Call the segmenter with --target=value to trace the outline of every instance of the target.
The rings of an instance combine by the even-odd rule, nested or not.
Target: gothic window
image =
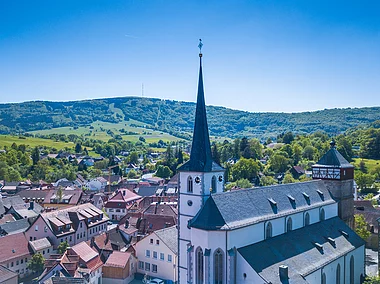
[[[326,284],[326,275],[324,272],[322,275],[322,284]]]
[[[323,208],[320,210],[320,221],[324,221],[325,219],[325,212]]]
[[[305,226],[311,225],[310,224],[310,217],[309,213],[306,213],[305,216]]]
[[[203,252],[201,248],[199,246],[196,250],[195,254],[196,256],[196,267],[195,276],[196,284],[203,284],[204,274],[204,261]]]
[[[272,226],[271,222],[268,222],[266,228],[266,239],[271,238],[272,236]]]
[[[290,216],[287,220],[287,232],[291,231],[292,229],[292,219]]]
[[[193,191],[193,181],[192,177],[189,176],[187,182],[187,191],[192,193]]]
[[[336,274],[336,284],[340,284],[341,283],[340,279],[341,273],[340,264],[337,265]]]
[[[350,261],[350,282],[348,283],[352,284],[355,284],[354,279],[354,258],[355,257],[351,256]]]
[[[214,254],[214,284],[223,284],[223,252],[221,249],[217,249]]]
[[[210,192],[215,193],[216,193],[217,187],[217,181],[215,175],[214,177],[213,175],[211,184],[212,186],[212,191]]]

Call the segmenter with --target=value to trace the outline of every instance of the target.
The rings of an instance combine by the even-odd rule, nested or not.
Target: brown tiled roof
[[[11,222],[15,221],[15,219],[12,214],[7,214],[3,216],[4,217],[0,219],[0,225],[3,224],[7,223],[7,221]]]
[[[71,246],[71,251],[75,254],[79,256],[82,261],[86,263],[88,262],[97,256],[98,256],[98,253],[94,250],[85,242],[80,242],[82,243],[77,244],[72,247]]]
[[[130,253],[126,252],[124,252],[114,251],[109,257],[106,262],[105,265],[105,266],[112,267],[116,267],[123,268],[126,266],[131,255]]]
[[[29,251],[28,241],[25,236],[24,233],[19,233],[15,234],[6,236],[0,238],[0,249],[1,255],[0,262],[3,262],[16,258],[30,255],[30,249]]]
[[[0,265],[0,283],[4,283],[8,280],[15,278],[17,281],[18,277],[17,279],[18,274],[10,270],[4,266]]]
[[[66,196],[70,197],[68,203],[60,202],[60,204],[77,205],[79,202],[82,195],[82,190],[80,189],[76,190],[62,190],[63,194],[63,198]],[[49,190],[49,192],[45,197],[43,204],[50,204],[51,202],[51,198],[55,196],[53,195],[56,195],[58,190]]]

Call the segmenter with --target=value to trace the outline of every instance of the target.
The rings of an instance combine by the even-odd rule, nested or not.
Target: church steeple
[[[204,172],[211,171],[212,165],[212,160],[211,151],[208,128],[206,110],[204,94],[203,79],[202,68],[202,56],[201,49],[203,44],[202,44],[201,39],[199,45],[200,51],[199,55],[200,61],[198,88],[197,99],[194,128],[192,145],[190,158],[189,165],[189,170],[193,171]]]

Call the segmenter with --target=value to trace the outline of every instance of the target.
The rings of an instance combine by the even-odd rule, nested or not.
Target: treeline
[[[73,127],[88,126],[95,121],[102,121],[116,123],[126,120],[133,119],[143,122],[153,129],[167,132],[172,135],[186,139],[190,138],[193,128],[195,108],[195,103],[155,99],[151,98],[124,97],[126,98],[116,98],[66,102],[54,102],[40,101],[15,104],[0,104],[0,133],[6,134],[11,133],[22,133],[35,130],[39,130],[67,126]],[[244,137],[255,137],[261,140],[269,138],[275,139],[278,133],[291,132],[298,134],[308,134],[322,131],[334,137],[350,128],[363,124],[367,124],[379,119],[380,107],[362,108],[332,109],[313,112],[293,113],[253,113],[212,106],[207,106],[210,134],[214,136],[231,138]],[[114,112],[116,109],[121,110],[124,116]]]

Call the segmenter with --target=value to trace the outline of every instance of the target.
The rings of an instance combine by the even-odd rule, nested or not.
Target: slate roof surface
[[[112,267],[116,267],[123,268],[126,266],[131,255],[130,253],[126,252],[124,252],[114,251],[109,257],[106,262],[105,265],[105,266]]]
[[[10,270],[4,266],[2,265],[0,265],[0,283],[6,283],[4,282],[13,278],[17,278],[15,279],[18,280],[18,274]]]
[[[29,199],[36,198],[34,199],[40,198],[40,199],[44,198],[45,200],[47,193],[48,195],[50,191],[48,190],[25,190],[18,193],[18,194],[21,198],[26,197],[24,198]]]
[[[228,230],[249,225],[273,218],[306,210],[323,205],[331,204],[335,203],[323,181],[319,180],[313,180],[305,182],[269,186],[250,189],[244,189],[221,193],[212,194],[207,200],[204,206],[192,220],[190,225],[193,227],[208,230]],[[271,200],[275,201],[275,206],[269,201]],[[294,202],[290,199],[294,198]]]
[[[138,194],[139,195],[143,197],[150,196],[151,196],[155,195],[158,188],[160,188],[160,186],[141,186],[135,189],[135,190]]]
[[[29,219],[21,219],[15,221],[3,224],[0,225],[0,234],[1,232],[1,231],[5,231],[7,234],[8,235],[12,235],[18,233],[24,232],[25,231],[29,228],[30,224],[28,220]],[[32,219],[36,219],[38,217],[36,217]]]
[[[13,206],[20,204],[24,204],[25,203],[21,197],[17,195],[16,196],[12,196],[5,198],[2,199],[4,207],[8,209]]]
[[[176,226],[173,226],[171,227],[155,231],[155,233],[170,250],[176,255],[177,255],[178,251],[178,230]]]
[[[269,283],[280,283],[278,272],[280,264],[288,266],[289,283],[307,283],[302,276],[306,276],[330,262],[359,247],[364,246],[365,242],[357,235],[338,217],[335,217],[324,221],[268,239],[264,241],[238,249],[238,251],[253,269],[264,279]],[[317,242],[323,246],[322,252],[313,244]],[[348,233],[348,237],[344,236],[341,231]],[[327,239],[329,237],[333,239],[334,244]]]
[[[331,147],[325,154],[313,167],[318,166],[328,166],[342,168],[354,168],[354,166],[349,163],[337,150],[335,147]]]

